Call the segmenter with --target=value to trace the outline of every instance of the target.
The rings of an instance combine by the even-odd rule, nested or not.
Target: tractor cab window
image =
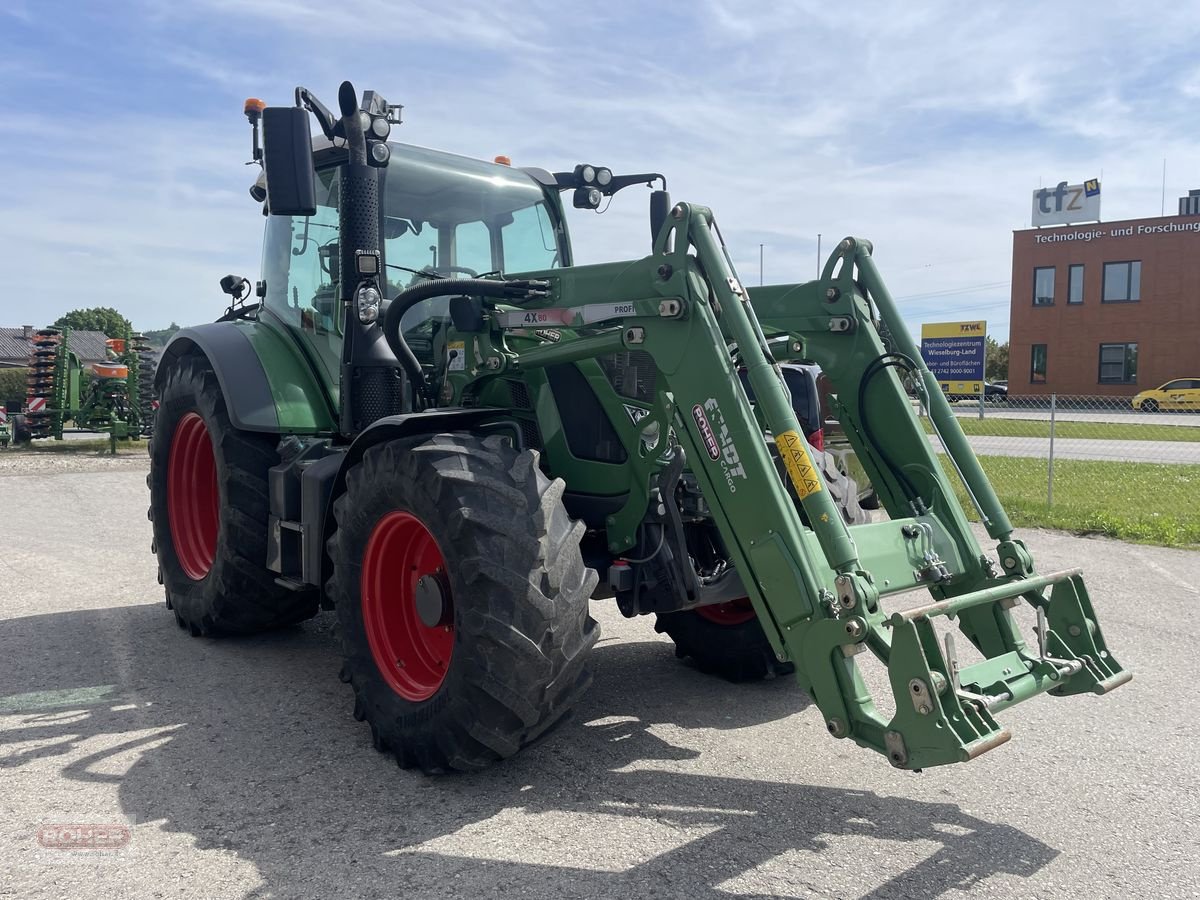
[[[265,237],[263,270],[267,288],[265,304],[268,309],[302,337],[316,352],[321,361],[327,387],[336,398],[343,336],[343,323],[338,315],[337,288],[339,259],[338,248],[337,169],[318,171],[316,184],[317,213],[310,217],[272,216],[268,218]]]
[[[408,145],[394,144],[384,190],[384,250],[389,298],[411,285],[438,278],[472,278],[488,274],[551,269],[563,264],[559,246],[566,236],[540,185],[523,172],[505,166]],[[440,351],[438,336],[449,321],[447,296],[422,302],[407,312],[400,325],[413,351],[423,362],[432,363]]]

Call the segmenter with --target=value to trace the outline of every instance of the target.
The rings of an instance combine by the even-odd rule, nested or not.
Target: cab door
[[[335,167],[318,170],[316,180],[317,212],[311,217],[270,216],[267,220],[263,256],[263,278],[266,284],[264,309],[283,325],[313,361],[325,388],[336,406],[339,400],[340,368],[344,334],[343,311],[337,299],[339,252],[338,181]]]

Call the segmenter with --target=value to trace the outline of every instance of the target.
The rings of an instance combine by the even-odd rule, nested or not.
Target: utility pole
[[[1165,199],[1166,177],[1167,160],[1164,158],[1163,163],[1162,186],[1160,216],[1165,216]]]
[[[822,237],[821,233],[818,233],[816,267],[816,275],[819,280],[821,273],[821,249]]]
[[[760,242],[760,286],[764,285],[764,244]]]

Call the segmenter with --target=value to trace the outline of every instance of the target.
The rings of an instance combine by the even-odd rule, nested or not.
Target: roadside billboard
[[[922,325],[921,352],[926,364],[937,379],[944,393],[954,396],[979,396],[983,391],[986,338],[986,321],[968,321],[970,322],[930,323]]]
[[[1099,179],[1093,179],[1077,185],[1069,185],[1064,181],[1059,183],[1053,188],[1040,188],[1033,192],[1031,224],[1035,227],[1100,221],[1100,208],[1101,192]]]

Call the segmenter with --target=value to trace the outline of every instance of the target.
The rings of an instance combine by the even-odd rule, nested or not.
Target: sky
[[[406,107],[394,139],[483,158],[506,153],[515,163],[562,171],[580,162],[666,174],[673,197],[712,207],[743,281],[758,284],[761,248],[766,283],[808,281],[817,271],[818,233],[825,254],[848,233],[871,239],[884,277],[914,331],[923,322],[984,318],[999,341],[1007,339],[1012,230],[1028,227],[1033,189],[1102,176],[1105,221],[1159,214],[1166,160],[1166,207],[1200,182],[1200,141],[1194,135],[1200,100],[1200,4],[1065,3],[740,3],[718,0],[642,3],[351,0],[110,0],[106,3],[0,0],[0,261],[7,281],[0,297],[0,325],[45,324],[77,306],[114,306],[141,330],[213,320],[226,306],[217,281],[228,272],[257,278],[263,219],[250,197],[249,132],[241,107],[248,95],[286,106],[301,84],[335,108],[338,84],[346,78]],[[649,251],[646,199],[630,188],[602,215],[575,211],[570,221],[577,263],[641,257]]]

